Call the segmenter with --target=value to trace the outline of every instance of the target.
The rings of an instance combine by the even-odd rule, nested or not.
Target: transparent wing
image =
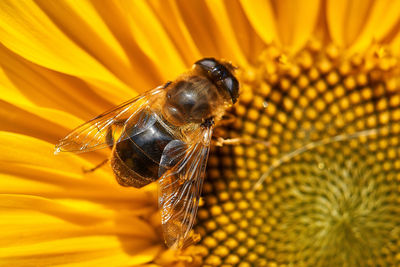
[[[189,238],[190,232],[194,224],[197,212],[209,151],[210,143],[212,132],[212,127],[199,129],[193,140],[197,141],[190,145],[186,145],[182,142],[171,141],[171,146],[165,148],[160,164],[162,166],[167,166],[174,162],[178,162],[174,166],[166,171],[159,180],[159,205],[161,210],[162,224],[165,241],[168,247],[178,248],[182,248],[189,245],[194,241]]]
[[[144,130],[154,122],[154,118],[147,112],[141,112],[146,108],[152,105],[151,104],[163,90],[166,85],[165,85],[138,96],[102,114],[83,124],[75,129],[58,143],[55,148],[55,153],[65,151],[78,153],[91,151],[107,147],[112,146],[112,140],[116,140],[121,141]],[[128,126],[130,135],[117,136],[125,129],[128,129]]]

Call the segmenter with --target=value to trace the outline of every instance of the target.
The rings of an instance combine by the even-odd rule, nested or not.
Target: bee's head
[[[213,58],[204,58],[194,63],[194,66],[202,71],[215,85],[218,89],[228,94],[233,104],[236,103],[239,95],[239,85],[238,81],[232,73],[236,67],[227,62],[220,62]]]

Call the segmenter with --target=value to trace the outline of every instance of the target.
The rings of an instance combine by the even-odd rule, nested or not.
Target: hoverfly
[[[78,127],[69,134],[56,145],[56,152],[65,151],[80,153],[108,147],[112,148],[111,167],[119,184],[139,188],[158,180],[159,188],[159,202],[162,218],[162,225],[165,241],[168,247],[182,248],[190,244],[189,233],[194,224],[207,162],[214,123],[220,121],[227,108],[231,106],[237,101],[239,93],[239,83],[233,74],[234,68],[230,63],[217,61],[213,58],[205,58],[196,62],[191,69],[176,79],[128,101],[98,116]]]

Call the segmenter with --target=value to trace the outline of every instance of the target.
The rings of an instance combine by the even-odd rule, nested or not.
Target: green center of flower
[[[226,265],[251,266],[392,266],[400,264],[400,135],[400,108],[399,61],[381,48],[372,48],[364,54],[348,58],[332,45],[322,49],[320,43],[312,43],[295,57],[289,59],[283,56],[273,47],[268,48],[251,70],[244,70],[241,75],[241,95],[238,103],[232,111],[236,118],[233,124],[215,129],[215,134],[225,138],[241,138],[266,141],[268,145],[260,143],[214,147],[210,155],[208,173],[203,190],[204,204],[199,210],[196,230],[203,237],[198,246],[202,250],[203,265],[216,266]]]

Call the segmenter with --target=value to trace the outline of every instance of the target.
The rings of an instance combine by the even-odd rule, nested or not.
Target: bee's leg
[[[109,127],[107,130],[106,137],[105,137],[107,145],[112,149],[112,148],[114,144],[114,137],[113,135],[115,127]],[[109,160],[110,159],[106,159],[94,167],[89,169],[83,168],[82,169],[84,173],[87,173],[92,172],[100,168],[106,164]],[[126,120],[118,120],[113,123],[113,126],[118,127],[122,126],[125,124]]]
[[[83,173],[88,173],[93,172],[98,169],[105,165],[109,160],[110,159],[106,159],[99,164],[94,167],[89,169],[83,168],[82,169]]]
[[[235,120],[236,119],[234,115],[229,113],[225,114],[224,114],[222,118],[218,123],[217,126],[225,126],[233,123]]]
[[[265,146],[269,146],[270,144],[270,143],[264,140],[259,139],[247,138],[239,138],[225,139],[221,137],[218,137],[217,140],[214,140],[214,144],[217,146],[230,145],[246,145],[261,144]]]

